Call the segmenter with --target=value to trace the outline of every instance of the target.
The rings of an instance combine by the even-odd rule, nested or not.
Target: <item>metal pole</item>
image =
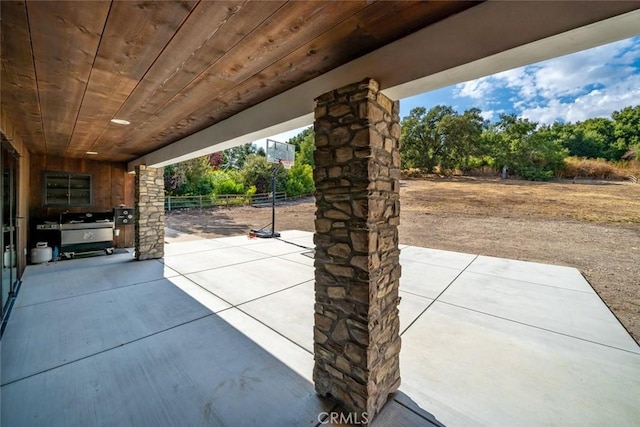
[[[276,187],[276,174],[278,166],[277,166],[273,168],[272,177],[272,218],[271,237],[275,237],[275,209]]]

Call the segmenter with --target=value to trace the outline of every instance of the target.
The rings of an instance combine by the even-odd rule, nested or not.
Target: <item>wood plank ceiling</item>
[[[473,6],[473,2],[450,1],[171,1],[0,1],[2,63],[1,90],[2,108],[32,153],[66,157],[87,157],[86,151],[97,151],[96,160],[129,161],[227,118],[247,108],[439,20]],[[128,127],[112,123],[111,118],[125,119],[131,123]]]

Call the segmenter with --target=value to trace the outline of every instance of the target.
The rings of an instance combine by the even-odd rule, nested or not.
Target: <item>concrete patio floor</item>
[[[311,232],[283,231],[282,240],[249,239],[245,236],[206,240],[168,230],[164,259],[136,262],[130,253],[95,257],[28,267],[1,344],[1,426],[193,426],[198,425],[255,426],[305,426],[331,425],[327,417],[335,405],[315,394],[311,379],[313,364],[313,262],[304,247],[313,247]],[[402,346],[401,363],[402,385],[372,424],[377,426],[560,425],[640,425],[640,349],[576,269],[415,247],[402,246],[401,315]]]

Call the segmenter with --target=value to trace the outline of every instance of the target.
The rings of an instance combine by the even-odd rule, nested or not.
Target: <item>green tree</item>
[[[640,105],[633,107],[626,107],[619,111],[615,111],[612,115],[614,123],[614,135],[615,141],[612,145],[613,149],[617,149],[618,153],[622,153],[620,157],[631,158],[634,152],[636,158],[640,159]]]
[[[562,141],[563,146],[568,150],[569,155],[574,156],[592,158],[609,158],[609,150],[607,150],[607,140],[600,134],[596,131],[580,126],[575,126],[570,134],[564,135],[566,136]]]
[[[530,137],[537,128],[537,123],[530,122],[529,120],[519,118],[514,115],[510,115],[502,114],[498,122],[494,123],[488,130],[484,136],[485,141],[484,145],[487,147],[489,155],[493,158],[494,162],[493,166],[500,170],[504,165],[513,170],[518,168],[523,162],[522,157],[526,156],[526,139]]]
[[[410,168],[417,168],[426,170],[428,172],[433,172],[435,167],[440,163],[440,154],[444,147],[442,139],[437,125],[445,116],[453,114],[453,108],[439,105],[427,111],[424,107],[418,107],[411,110],[409,116],[402,119],[401,148],[401,165],[403,169]]]
[[[458,169],[465,171],[469,169],[470,163],[470,159],[480,153],[479,141],[484,127],[484,121],[481,116],[481,112],[478,108],[473,108],[460,115],[457,112],[451,115],[444,116],[438,125],[443,139],[443,149],[441,153],[439,166],[443,169],[448,170]]]
[[[525,152],[521,158],[526,160],[526,166],[520,168],[520,172],[523,178],[531,180],[548,180],[553,178],[562,168],[564,164],[564,160],[568,154],[567,149],[562,146],[562,141],[550,127],[544,126],[532,134],[526,140]]]
[[[558,136],[558,129],[551,126],[544,126],[538,129],[538,123],[511,115],[502,114],[498,122],[493,125],[483,134],[484,146],[493,160],[493,166],[500,170],[503,166],[508,167],[513,173],[520,174],[523,178],[531,180],[547,180],[553,178],[554,174],[559,171],[567,154],[567,150],[562,145],[562,140]]]
[[[609,160],[619,159],[623,153],[619,153],[617,148],[615,147],[614,124],[613,120],[606,118],[592,118],[584,121],[576,123],[575,128],[584,129],[586,136],[595,140],[596,148],[601,142],[602,146],[602,151],[595,156],[590,157],[603,158]]]
[[[213,189],[208,173],[212,171],[208,156],[202,156],[165,167],[165,191],[172,195],[188,195],[209,194]]]
[[[213,170],[209,162],[208,156],[202,156],[182,162],[185,168],[185,174],[187,182],[187,193],[195,195],[212,193],[213,187],[208,173]]]
[[[495,122],[489,126],[482,132],[479,144],[481,154],[479,157],[482,159],[481,166],[490,166],[497,170],[500,169],[507,164],[509,157],[509,145],[505,136],[500,130]]]
[[[180,164],[174,164],[164,167],[164,184],[165,192],[170,195],[178,195],[182,194],[182,189],[186,182],[185,170],[178,165]]]
[[[223,159],[222,163],[225,170],[234,169],[242,169],[248,156],[252,154],[255,154],[257,150],[255,145],[251,143],[246,144],[242,145],[228,149],[223,152]]]
[[[314,160],[315,140],[314,133],[309,133],[300,144],[300,150],[296,153],[295,162],[300,164],[307,165],[314,167]]]
[[[266,158],[252,154],[248,156],[244,165],[240,172],[244,184],[248,187],[255,186],[257,193],[265,193],[271,191],[271,176],[274,166],[267,162]],[[282,167],[278,167],[276,174],[276,191],[285,191],[288,175],[288,171]]]
[[[301,147],[304,141],[309,139],[313,140],[315,133],[312,125],[288,140],[287,143],[294,145],[296,153],[301,152]]]
[[[484,125],[479,109],[471,109],[466,111],[461,115],[449,106],[438,105],[428,111],[423,107],[414,108],[409,115],[402,120],[401,151],[402,168],[420,168],[432,173],[437,165],[444,169],[464,169],[468,167],[471,156],[480,153],[478,144]]]
[[[300,163],[310,165],[314,168],[313,152],[315,149],[315,132],[312,126],[305,129],[287,141],[288,144],[294,145],[295,149],[295,163]]]

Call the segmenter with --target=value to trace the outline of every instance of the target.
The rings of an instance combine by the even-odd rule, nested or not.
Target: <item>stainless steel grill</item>
[[[54,223],[50,222],[43,224],[36,225],[38,230],[48,230],[57,232],[56,244],[59,244],[60,253],[63,257],[70,258],[74,256],[76,252],[87,252],[92,251],[105,250],[107,254],[112,254],[114,245],[113,236],[115,223],[112,212],[87,212],[85,213],[64,213],[60,215],[60,223]]]
[[[78,223],[60,224],[61,239],[61,245],[63,251],[67,245],[70,245],[100,243],[109,242],[112,246],[114,222],[108,221],[103,222],[87,223]]]

